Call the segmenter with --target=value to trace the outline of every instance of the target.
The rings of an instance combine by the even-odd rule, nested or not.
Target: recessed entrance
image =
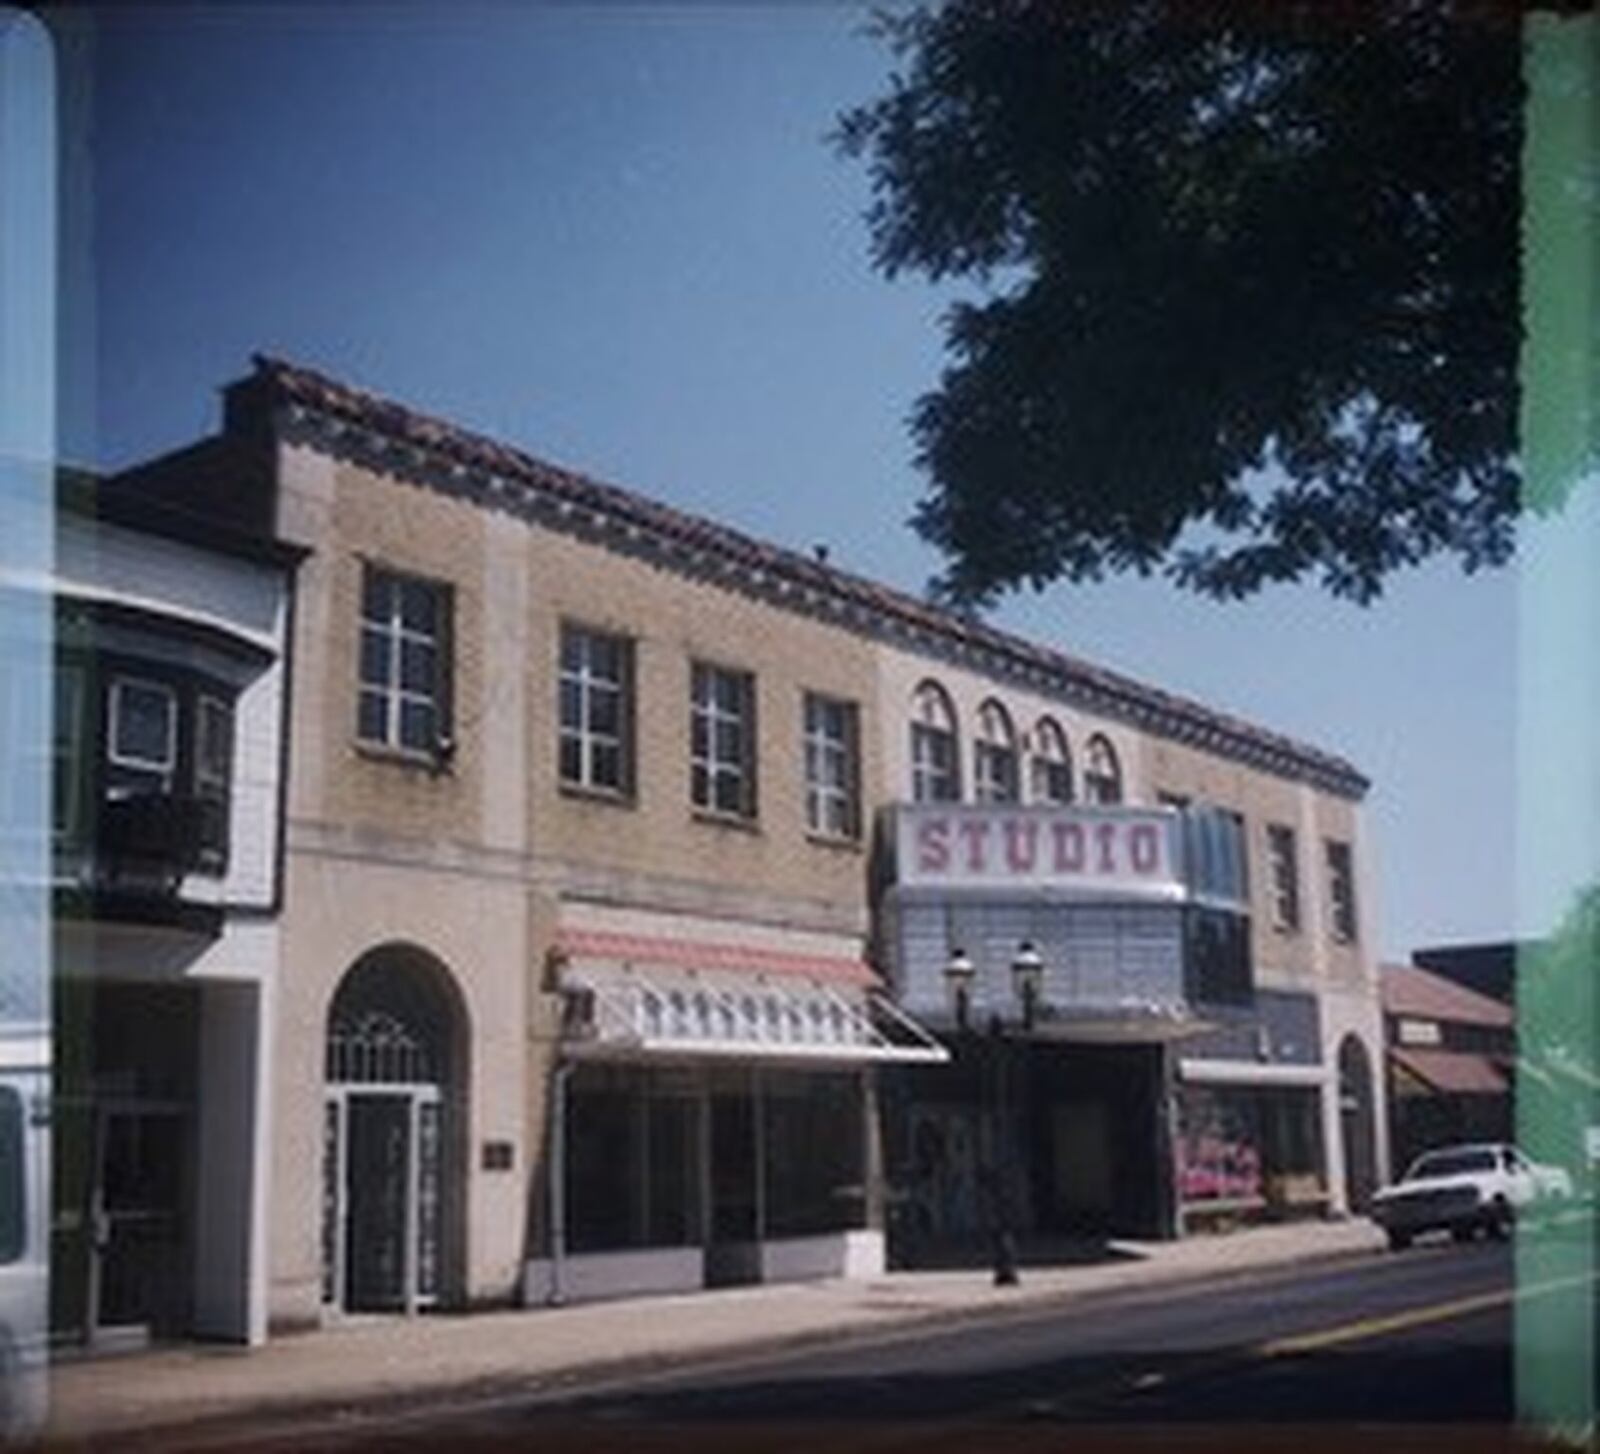
[[[329,1021],[323,1159],[323,1303],[334,1310],[353,1312],[414,1312],[447,1298],[456,1261],[450,1245],[460,1222],[457,1209],[461,1161],[452,1139],[459,1117],[457,1092],[461,1017],[446,971],[418,951],[395,947],[372,953],[349,972],[336,995]]]

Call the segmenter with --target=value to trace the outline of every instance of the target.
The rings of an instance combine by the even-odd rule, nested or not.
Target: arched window
[[[958,802],[960,795],[958,745],[954,712],[948,696],[940,686],[930,681],[919,686],[914,694],[910,736],[913,800],[917,802]]]
[[[991,699],[982,704],[979,710],[977,735],[974,746],[974,799],[984,803],[1011,803],[1019,800],[1019,767],[1015,733],[1008,713],[998,701]]]
[[[1084,797],[1088,803],[1106,805],[1122,802],[1123,791],[1120,768],[1115,751],[1108,739],[1097,733],[1087,742],[1083,779]]]
[[[1057,721],[1046,716],[1037,723],[1034,749],[1031,761],[1031,793],[1033,801],[1040,803],[1064,804],[1072,802],[1073,794],[1071,762],[1065,734]]]

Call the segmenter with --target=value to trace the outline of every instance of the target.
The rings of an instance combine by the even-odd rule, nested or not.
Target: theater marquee
[[[902,887],[1043,889],[1165,898],[1184,897],[1179,814],[1171,810],[976,806],[924,804],[902,806],[897,813],[897,880]]]

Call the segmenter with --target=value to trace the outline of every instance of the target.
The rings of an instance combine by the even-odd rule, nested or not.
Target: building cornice
[[[1203,705],[928,603],[918,598],[628,491],[550,464],[509,446],[296,365],[257,354],[254,374],[229,387],[228,416],[233,427],[268,426],[282,438],[667,568],[922,655],[999,679],[1148,733],[1351,799],[1363,798],[1370,782],[1347,760]]]

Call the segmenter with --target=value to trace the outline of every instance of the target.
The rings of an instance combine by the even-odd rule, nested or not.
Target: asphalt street
[[[1443,1244],[1301,1268],[1078,1301],[983,1323],[852,1340],[824,1350],[763,1354],[558,1394],[504,1396],[388,1416],[370,1409],[339,1426],[230,1441],[234,1449],[581,1449],[585,1451],[866,1451],[963,1449],[1291,1448],[1298,1454],[1319,1448],[1468,1449],[1512,1447],[1512,1258],[1503,1244]],[[1518,1296],[1593,1296],[1594,1286],[1522,1289]]]

